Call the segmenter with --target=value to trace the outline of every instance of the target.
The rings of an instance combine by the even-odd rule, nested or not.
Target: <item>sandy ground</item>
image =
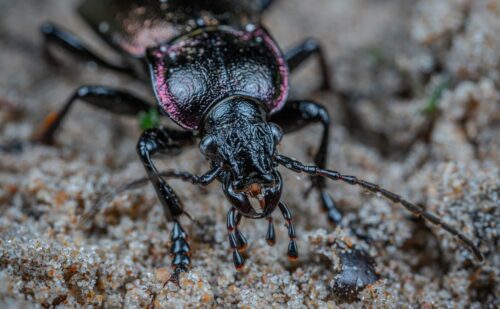
[[[304,199],[308,178],[282,170],[285,180],[284,198],[293,210],[301,259],[294,263],[286,260],[287,235],[280,214],[275,214],[277,244],[272,248],[265,243],[266,221],[243,220],[242,230],[250,242],[245,270],[234,271],[224,223],[228,205],[217,183],[202,189],[178,182],[172,182],[188,210],[201,224],[182,219],[193,248],[191,272],[181,278],[182,289],[161,285],[169,276],[169,225],[164,223],[162,210],[150,185],[117,196],[84,227],[77,224],[79,216],[91,207],[99,195],[145,174],[134,150],[140,132],[136,120],[116,117],[82,105],[76,106],[58,138],[58,147],[32,146],[17,154],[0,153],[0,306],[6,308],[45,307],[214,307],[262,308],[267,307],[357,307],[494,308],[500,306],[499,194],[500,96],[500,0],[401,1],[397,0],[310,1],[278,0],[263,19],[284,50],[307,37],[317,37],[325,48],[336,90],[319,93],[318,68],[312,60],[293,77],[291,98],[310,98],[326,104],[332,116],[329,167],[376,182],[420,204],[474,240],[487,260],[479,265],[459,241],[441,229],[413,218],[397,205],[344,184],[329,182],[330,191],[344,213],[343,222],[335,229],[326,220],[314,193]],[[43,59],[38,26],[45,20],[56,21],[85,39],[97,50],[109,55],[72,11],[77,1],[0,1],[0,144],[15,139],[28,139],[48,112],[57,109],[80,84],[101,84],[128,89],[152,100],[149,88],[133,80],[68,59],[58,68]],[[315,126],[285,137],[278,150],[309,163],[321,129]],[[203,173],[208,166],[195,147],[174,158],[163,159],[162,167]],[[341,288],[347,271],[358,272],[360,286]],[[364,288],[366,278],[380,278]]]

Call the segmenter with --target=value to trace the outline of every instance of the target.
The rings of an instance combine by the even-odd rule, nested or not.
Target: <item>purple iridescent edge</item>
[[[282,52],[273,38],[269,35],[265,29],[260,27],[250,32],[240,31],[232,29],[230,32],[243,40],[249,40],[257,37],[261,37],[265,43],[270,49],[274,55],[278,65],[278,70],[281,77],[280,92],[279,97],[267,103],[270,114],[274,114],[284,106],[289,92],[289,72],[287,64]],[[153,86],[156,96],[161,107],[166,113],[175,123],[184,128],[190,130],[198,130],[201,119],[195,119],[189,122],[181,117],[182,112],[169,91],[165,74],[159,74],[159,72],[164,72],[168,69],[162,61],[155,61],[155,67],[152,73]],[[163,45],[159,48],[152,51],[152,56],[161,60],[164,55],[177,49],[184,43],[181,41],[171,45]],[[216,102],[206,107],[206,110],[210,109]]]

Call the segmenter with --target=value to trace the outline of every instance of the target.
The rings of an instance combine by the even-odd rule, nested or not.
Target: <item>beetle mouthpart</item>
[[[261,196],[261,185],[257,183],[254,183],[250,185],[247,190],[247,195],[248,193],[251,197],[255,197],[260,194]]]
[[[255,196],[251,196],[250,193],[247,193],[249,198],[248,200],[255,210],[256,209],[264,209],[266,204],[264,192],[258,192],[260,193]]]
[[[249,185],[245,192],[248,196],[257,199],[260,208],[263,209],[265,208],[265,203],[266,205],[265,199],[265,195],[266,189],[267,188],[262,185],[257,183],[252,183],[254,184]]]
[[[257,198],[259,202],[259,207],[260,205],[261,209],[264,209],[265,207],[265,198],[263,194],[259,194],[258,196],[257,194]]]

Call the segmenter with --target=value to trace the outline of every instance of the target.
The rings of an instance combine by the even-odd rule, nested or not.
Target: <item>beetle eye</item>
[[[271,131],[272,131],[273,139],[276,146],[280,141],[281,141],[283,136],[283,132],[281,128],[277,125],[273,123],[270,123]]]
[[[214,138],[211,136],[205,136],[201,141],[199,145],[199,148],[202,154],[203,154],[206,156],[211,156],[215,154],[216,152],[217,147]]]

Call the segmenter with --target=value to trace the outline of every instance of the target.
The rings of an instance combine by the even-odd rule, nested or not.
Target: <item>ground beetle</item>
[[[173,280],[190,266],[190,249],[186,234],[178,220],[185,212],[178,197],[165,178],[177,178],[205,186],[217,178],[231,206],[227,218],[227,226],[235,267],[240,268],[245,264],[241,252],[246,246],[246,239],[237,227],[242,217],[255,219],[268,218],[267,242],[275,243],[274,227],[270,215],[278,207],[286,222],[290,239],[287,255],[294,260],[298,255],[291,212],[281,198],[283,182],[277,165],[310,175],[313,188],[319,191],[321,203],[331,221],[338,224],[342,216],[325,188],[325,178],[342,181],[381,195],[395,203],[399,203],[413,214],[443,228],[458,238],[482,261],[482,254],[474,243],[457,230],[422,208],[372,183],[325,169],[329,137],[329,115],[324,107],[312,101],[287,101],[289,86],[289,73],[312,55],[316,55],[320,63],[324,89],[330,88],[326,59],[315,40],[308,40],[283,55],[273,38],[260,24],[261,13],[269,6],[271,0],[146,0],[142,1],[120,0],[85,0],[78,11],[99,35],[121,54],[123,59],[120,64],[110,63],[91,51],[74,36],[50,23],[42,25],[46,53],[51,56],[51,48],[56,46],[73,52],[83,59],[143,80],[149,75],[161,112],[185,130],[178,130],[162,127],[148,129],[142,135],[137,145],[137,151],[162,205],[167,220],[172,223]],[[59,112],[48,118],[35,141],[51,144],[58,128],[74,102],[81,101],[120,115],[136,115],[153,107],[135,96],[123,91],[102,86],[83,86],[78,89]],[[315,165],[305,165],[298,161],[277,153],[276,148],[283,134],[300,129],[312,123],[320,123],[323,127],[319,148],[314,158]],[[182,148],[194,143],[197,139],[202,153],[210,163],[211,169],[200,177],[184,172],[158,172],[152,156],[157,153],[175,154]]]

